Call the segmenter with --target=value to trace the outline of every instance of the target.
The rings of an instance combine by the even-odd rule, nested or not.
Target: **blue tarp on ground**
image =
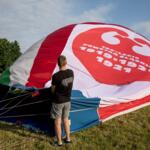
[[[100,99],[98,98],[86,98],[85,95],[84,97],[80,91],[74,91],[72,92],[71,109],[70,115],[71,125],[71,131],[74,132],[88,127],[99,123],[99,118],[97,112],[97,108],[99,107]]]

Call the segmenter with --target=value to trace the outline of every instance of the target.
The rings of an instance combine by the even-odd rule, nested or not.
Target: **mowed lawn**
[[[57,149],[68,150],[150,150],[150,106],[143,108],[134,112],[115,118],[100,125],[95,126],[76,133],[71,134],[72,139],[73,143],[69,145],[63,145],[65,146],[59,148],[54,145],[54,138],[49,138],[46,134],[32,132],[20,127],[13,125],[4,123],[0,123],[0,150],[53,150]]]

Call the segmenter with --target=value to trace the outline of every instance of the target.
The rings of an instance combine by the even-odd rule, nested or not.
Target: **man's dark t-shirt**
[[[65,70],[61,70],[56,73],[52,76],[52,85],[56,85],[55,86],[54,101],[52,102],[58,103],[62,103],[71,101],[70,100],[71,94],[73,83],[74,75],[72,70],[68,69]]]

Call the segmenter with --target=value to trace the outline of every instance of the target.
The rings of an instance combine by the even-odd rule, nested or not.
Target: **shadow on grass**
[[[35,139],[40,141],[44,141],[51,137],[51,136],[47,134],[40,131],[30,130],[32,129],[26,129],[24,126],[15,124],[8,123],[4,122],[0,122],[0,130],[13,133],[14,134],[18,136],[25,137],[23,138]]]

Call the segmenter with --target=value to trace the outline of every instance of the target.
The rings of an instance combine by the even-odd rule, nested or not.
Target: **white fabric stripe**
[[[81,109],[69,111],[72,112],[76,112],[83,111],[97,109],[95,108],[84,108],[86,109]]]
[[[26,85],[28,79],[30,75],[30,72],[32,68],[34,61],[38,53],[40,47],[45,38],[41,40],[36,43],[27,50],[22,56],[18,58],[16,62],[10,67],[10,85],[18,84],[18,83],[22,85]]]
[[[107,97],[101,98],[101,99],[99,107],[105,107],[121,103],[125,103],[133,101],[138,100],[147,96],[148,95],[149,95],[150,88],[148,88],[146,89],[141,91],[138,93],[137,91],[137,95],[134,96],[136,97],[126,98],[118,98],[120,97],[116,98]]]
[[[104,122],[109,120],[118,116],[132,112],[139,109],[150,105],[150,102],[149,102],[147,103],[146,103],[136,107],[123,111],[110,116],[111,117],[105,118],[107,119],[103,119],[100,121]]]

